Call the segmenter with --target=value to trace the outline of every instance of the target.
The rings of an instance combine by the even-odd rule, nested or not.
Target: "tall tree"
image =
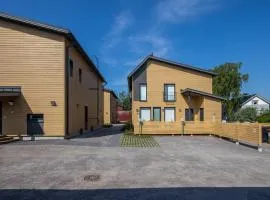
[[[235,110],[239,104],[239,101],[241,96],[241,92],[242,84],[248,81],[249,76],[247,75],[249,74],[243,74],[240,72],[242,64],[243,63],[227,63],[220,65],[216,67],[212,70],[218,74],[213,80],[213,93],[217,95],[221,96],[227,99],[224,103],[225,103],[226,114],[229,120],[231,119]]]
[[[129,110],[131,109],[131,105],[130,98],[127,92],[123,91],[121,91],[118,95],[119,103],[122,105],[124,110]]]

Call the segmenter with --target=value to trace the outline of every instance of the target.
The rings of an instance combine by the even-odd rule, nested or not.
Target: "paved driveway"
[[[17,199],[24,197],[30,199],[38,198],[43,199],[159,199],[261,199],[270,199],[270,155],[267,151],[261,153],[252,149],[212,137],[154,137],[162,147],[140,149],[136,148],[122,148],[114,146],[69,145],[45,144],[39,145],[35,143],[26,145],[16,144],[0,146],[0,199],[10,198]],[[100,175],[100,180],[93,182],[83,180],[86,175]],[[117,134],[103,136],[116,137]],[[86,138],[89,142],[92,138]]]
[[[11,144],[15,145],[65,145],[80,146],[101,147],[119,147],[120,143],[120,137],[122,133],[121,130],[124,126],[120,124],[117,124],[110,128],[100,128],[92,132],[89,132],[79,136],[66,140],[56,140],[52,139],[48,140],[25,141],[16,142]]]

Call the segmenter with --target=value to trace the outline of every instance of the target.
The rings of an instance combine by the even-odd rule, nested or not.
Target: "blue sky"
[[[270,74],[270,1],[266,0],[150,0],[76,0],[55,1],[21,0],[1,0],[0,10],[16,16],[20,16],[54,25],[65,27],[71,30],[91,57],[97,56],[100,64],[100,70],[104,75],[108,83],[107,87],[117,91],[127,90],[127,83],[126,78],[128,74],[139,62],[143,58],[152,52],[157,56],[208,69],[225,62],[243,62],[242,72],[250,74],[249,82],[243,86],[243,92],[257,93],[270,99],[270,86],[269,82]]]

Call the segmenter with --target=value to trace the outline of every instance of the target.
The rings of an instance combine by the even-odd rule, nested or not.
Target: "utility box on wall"
[[[42,114],[28,114],[27,117],[27,134],[32,136],[33,135],[43,135],[44,133],[44,115]]]

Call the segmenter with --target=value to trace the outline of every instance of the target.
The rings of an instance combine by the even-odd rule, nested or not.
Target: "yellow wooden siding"
[[[70,47],[69,52],[69,56],[73,61],[73,77],[69,77],[69,133],[73,134],[78,133],[81,129],[85,130],[84,121],[84,107],[88,106],[88,131],[92,127],[94,128],[103,123],[103,90],[102,86],[103,82],[101,80],[93,70],[86,62],[76,49]],[[82,83],[79,83],[79,67],[82,71]],[[98,104],[97,103],[98,93],[99,95],[99,109],[97,109]],[[97,112],[99,112],[99,118],[96,117],[98,116]],[[99,88],[99,91],[96,89]]]
[[[111,95],[109,91],[104,91],[104,113],[103,111],[104,115],[103,113],[104,120],[104,124],[110,124],[111,122],[111,102],[110,98],[111,100]]]
[[[147,79],[147,102],[136,101],[132,100],[132,119],[134,126],[134,132],[139,134],[139,113],[140,107],[151,107],[151,114],[153,107],[161,107],[161,122],[144,122],[144,130],[149,134],[164,134],[168,133],[173,134],[182,132],[182,124],[181,122],[185,120],[185,108],[194,107],[194,116],[195,122],[199,122],[199,109],[204,107],[204,124],[216,121],[221,121],[221,102],[211,98],[199,97],[191,97],[190,100],[182,95],[180,91],[181,89],[190,88],[205,92],[212,93],[212,76],[189,70],[180,69],[175,67],[171,67],[166,64],[162,64],[151,60],[146,69]],[[164,84],[175,84],[176,100],[175,102],[164,102]],[[166,107],[175,107],[176,121],[174,122],[164,122],[164,114],[163,109]],[[209,131],[208,127],[200,123],[196,123],[198,127],[204,126]],[[134,84],[132,84],[132,95],[134,100]]]
[[[117,100],[112,93],[113,92],[107,91],[109,90],[104,90],[104,113],[103,111],[104,117],[104,124],[109,124],[116,123],[117,121]]]
[[[205,117],[204,115],[205,120],[203,121],[207,122],[211,122],[212,123],[217,122],[221,122],[222,120],[222,105],[220,101],[209,97],[205,97],[204,100],[204,111]]]
[[[65,124],[64,113],[65,109],[64,84],[64,78],[65,74],[64,70],[65,62],[64,58],[65,52],[65,48],[64,37],[24,26],[18,25],[0,20],[0,67],[1,71],[0,76],[0,86],[22,86],[22,95],[15,99],[15,106],[9,106],[7,97],[0,99],[3,103],[3,134],[27,134],[27,114],[34,113],[43,113],[45,122],[44,125],[44,131],[46,136],[60,135],[64,136],[65,132]],[[56,101],[57,107],[52,107],[50,101]]]

